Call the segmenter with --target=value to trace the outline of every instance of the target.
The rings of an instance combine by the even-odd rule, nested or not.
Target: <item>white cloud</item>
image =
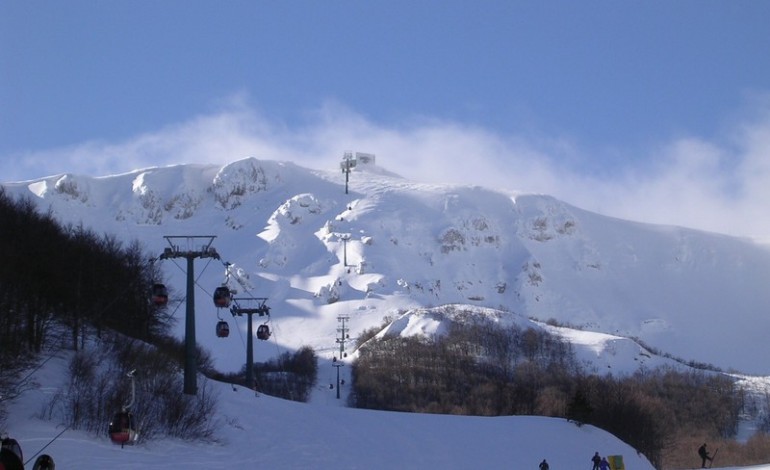
[[[586,161],[591,152],[579,149],[557,136],[551,140],[522,136],[503,136],[478,127],[431,119],[417,119],[395,126],[380,125],[337,103],[329,102],[307,114],[304,123],[291,127],[262,115],[242,96],[235,96],[225,102],[219,111],[116,143],[93,141],[75,147],[30,153],[5,164],[3,175],[23,175],[24,180],[64,172],[102,176],[146,167],[188,163],[225,163],[246,157],[291,161],[310,168],[335,170],[344,150],[374,152],[383,167],[416,181],[457,183],[549,194],[582,208],[632,220],[678,225],[736,235],[770,238],[770,99],[757,99],[752,115],[734,124],[725,143],[687,136],[650,150],[643,161],[634,159],[626,166],[601,177],[581,169],[579,161]]]
[[[726,142],[709,141],[701,138],[686,137],[669,143],[660,151],[651,151],[648,159],[654,163],[642,170],[632,167],[627,168],[614,180],[580,180],[568,193],[558,196],[583,207],[629,219],[684,226],[734,235],[770,240],[770,118],[770,113],[761,117],[741,124],[732,129]]]

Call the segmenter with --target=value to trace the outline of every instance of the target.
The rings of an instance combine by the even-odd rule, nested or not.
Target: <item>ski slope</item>
[[[317,400],[312,404],[303,404],[255,394],[243,388],[211,382],[218,399],[216,442],[206,443],[164,439],[122,448],[111,443],[107,436],[96,436],[78,431],[67,430],[43,451],[53,457],[58,468],[79,470],[197,468],[342,469],[408,469],[535,468],[543,458],[547,458],[553,468],[574,468],[577,459],[588,461],[595,450],[610,455],[623,455],[628,469],[652,469],[651,465],[628,446],[607,433],[591,426],[578,427],[563,420],[537,417],[497,417],[491,418],[385,412],[344,408],[336,399],[333,391],[326,390],[329,400]],[[23,396],[15,405],[9,420],[11,436],[19,441],[31,468],[33,455],[64,429],[56,423],[35,418],[51,395],[63,382],[67,364],[64,355],[49,362],[34,378],[40,384],[40,388]]]

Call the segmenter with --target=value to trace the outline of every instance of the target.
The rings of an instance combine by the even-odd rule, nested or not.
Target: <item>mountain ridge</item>
[[[763,335],[770,323],[761,313],[770,302],[770,293],[762,284],[770,275],[770,250],[748,240],[679,227],[644,224],[591,213],[546,195],[532,195],[473,186],[426,184],[410,181],[376,166],[356,168],[350,175],[348,195],[340,171],[309,170],[291,163],[247,158],[223,165],[196,164],[144,169],[118,175],[95,177],[67,174],[2,185],[10,194],[30,197],[43,211],[50,210],[58,220],[142,241],[153,254],[162,252],[167,234],[215,235],[215,247],[232,266],[217,273],[205,266],[200,276],[200,294],[197,299],[199,342],[212,351],[218,367],[235,370],[243,364],[242,344],[218,340],[209,329],[219,313],[206,298],[215,285],[236,281],[227,274],[238,270],[241,283],[233,287],[251,286],[270,301],[276,346],[256,348],[257,359],[307,344],[330,355],[335,349],[336,316],[351,313],[353,334],[412,309],[455,304],[497,309],[543,322],[548,321],[612,335],[639,338],[645,344],[675,356],[749,374],[770,375],[761,358],[770,352]],[[182,272],[166,261],[163,268],[170,286],[183,286]]]

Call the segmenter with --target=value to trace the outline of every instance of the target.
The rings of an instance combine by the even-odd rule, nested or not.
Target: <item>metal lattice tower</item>
[[[246,362],[246,379],[247,387],[253,390],[255,389],[253,358],[253,336],[252,316],[255,314],[262,316],[269,315],[270,311],[269,307],[265,305],[267,298],[243,297],[245,298],[233,298],[233,305],[230,310],[233,315],[248,315],[248,324]]]
[[[337,319],[340,326],[336,329],[339,335],[336,339],[336,341],[339,345],[339,360],[336,356],[333,361],[333,365],[336,369],[336,398],[340,400],[340,367],[344,366],[342,359],[347,355],[345,351],[345,341],[350,338],[348,333],[349,329],[346,324],[349,319],[349,315],[339,315]]]
[[[219,254],[211,245],[216,236],[163,236],[170,244],[158,258],[162,259],[183,258],[187,259],[186,278],[187,276],[186,295],[185,351],[184,370],[184,393],[190,395],[197,395],[197,363],[194,292],[194,258],[209,258],[220,259]]]

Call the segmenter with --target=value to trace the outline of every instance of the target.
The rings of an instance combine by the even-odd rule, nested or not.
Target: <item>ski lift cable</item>
[[[37,456],[41,453],[49,446],[54,442],[65,432],[70,429],[71,425],[68,425],[44,446],[33,455],[26,461],[25,461],[23,465],[25,466]]]
[[[195,280],[195,284],[197,285],[199,280],[210,264],[211,262],[211,258],[209,258],[201,271],[198,276]],[[181,267],[177,260],[173,258],[169,259],[182,273],[186,273],[186,269]]]
[[[174,318],[176,314],[179,309],[184,303],[185,302],[177,302],[177,304],[176,306],[170,315],[170,318]]]
[[[180,266],[178,262],[174,259],[173,258],[169,260],[184,274],[185,272],[186,274],[186,270]],[[198,280],[205,270],[205,266],[204,265],[204,269],[200,274],[195,280],[194,283],[200,287],[205,291],[198,283]],[[175,314],[180,305],[185,302],[180,302],[176,309],[174,310],[174,314]],[[181,299],[186,300],[186,296]],[[172,316],[173,318],[173,313]]]
[[[243,349],[244,353],[246,349],[246,346],[244,338],[243,333],[240,328],[237,324],[237,319],[235,315],[234,314],[233,318],[236,325],[236,328],[235,328],[238,332],[239,337],[242,344]]]
[[[199,281],[205,271],[211,262],[211,259],[208,259],[207,263],[201,271],[198,276],[194,281],[195,286],[202,290],[206,295],[210,296],[212,295]],[[175,259],[171,259],[172,263],[179,268],[180,271],[184,273],[187,272],[179,264]]]
[[[207,290],[204,286],[201,285],[199,281],[203,274],[212,262],[212,258],[208,258],[206,263],[201,271],[199,275],[195,280],[194,282],[196,286],[202,290],[207,296],[211,297],[213,294]]]
[[[63,348],[60,348],[55,350],[52,354],[30,371],[25,377],[18,381],[17,386],[13,388],[15,388],[20,386],[29,379],[32,375],[43,367],[47,362],[58,354]]]

